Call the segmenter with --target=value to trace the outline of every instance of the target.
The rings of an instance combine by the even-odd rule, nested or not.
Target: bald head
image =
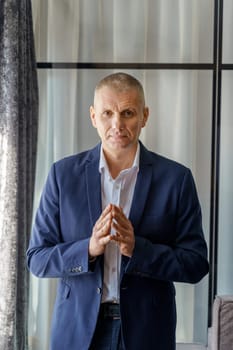
[[[141,100],[141,101],[143,108],[145,105],[145,101],[144,92],[143,88],[141,84],[137,79],[130,75],[125,73],[119,72],[118,73],[114,73],[103,78],[97,85],[95,89],[94,105],[95,103],[95,99],[97,94],[103,87],[107,87],[112,89],[117,92],[123,93],[133,89],[137,91],[138,92],[138,96]]]

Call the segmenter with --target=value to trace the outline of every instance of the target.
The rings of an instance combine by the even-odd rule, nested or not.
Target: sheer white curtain
[[[232,144],[233,125],[232,112],[233,104],[232,100],[233,82],[233,71],[229,72],[228,71],[223,73],[222,94],[222,106],[221,139],[220,188],[219,217],[219,234],[218,269],[218,279],[217,294],[222,295],[233,295],[233,289],[232,268],[233,260],[233,237],[232,232],[233,218],[232,214],[233,200],[233,194],[232,177],[233,169]]]
[[[35,35],[38,61],[59,62],[211,62],[212,51],[213,1],[149,0],[110,0],[100,1],[82,0],[33,0]],[[211,134],[211,105],[212,77],[210,71],[150,70],[127,70],[141,80],[145,88],[147,103],[150,109],[150,118],[147,128],[143,130],[141,137],[146,146],[157,152],[182,162],[191,168],[195,177],[203,210],[203,223],[208,241]],[[70,69],[50,70],[39,70],[40,112],[38,157],[34,207],[37,207],[41,190],[52,162],[66,155],[72,154],[93,146],[99,141],[89,119],[89,107],[92,101],[94,87],[98,80],[112,71],[103,69],[77,70]],[[207,278],[196,286],[177,284],[177,303],[178,313],[177,342],[205,342],[207,329]],[[31,350],[48,350],[49,327],[56,287],[56,280],[38,280],[32,276],[30,296],[29,330]]]
[[[233,191],[232,180],[233,164],[232,149],[233,143],[232,139],[233,131],[233,120],[232,116],[233,104],[232,98],[233,84],[233,70],[229,71],[228,70],[223,72],[222,81],[222,101],[221,130],[220,179],[220,190],[219,213],[219,237],[218,272],[218,280],[217,293],[221,295],[229,294],[233,295],[233,281],[232,276],[233,254],[233,237],[232,232],[233,218],[232,214],[233,198]],[[223,38],[223,63],[233,64],[233,45],[232,40],[229,39],[229,33],[231,33],[233,29],[233,2],[230,0],[224,0],[224,15]]]

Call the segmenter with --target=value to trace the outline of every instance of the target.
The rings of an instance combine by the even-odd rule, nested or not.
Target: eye
[[[102,113],[103,117],[107,117],[108,118],[112,116],[112,111],[110,110],[106,110]]]
[[[130,118],[134,116],[134,111],[129,109],[125,109],[127,110],[122,111],[122,113],[121,113],[123,117],[128,118]]]

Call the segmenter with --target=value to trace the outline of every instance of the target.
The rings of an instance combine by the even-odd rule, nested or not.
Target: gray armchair
[[[233,295],[228,296],[216,296],[213,306],[213,317],[212,326],[210,332],[210,341],[208,349],[211,350],[233,350]]]

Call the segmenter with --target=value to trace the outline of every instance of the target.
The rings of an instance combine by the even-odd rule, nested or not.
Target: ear
[[[149,116],[149,108],[148,107],[144,107],[143,113],[143,117],[142,126],[143,128],[146,124]]]
[[[91,106],[90,109],[90,116],[93,127],[97,128],[96,127],[95,112],[95,111],[93,106]]]

